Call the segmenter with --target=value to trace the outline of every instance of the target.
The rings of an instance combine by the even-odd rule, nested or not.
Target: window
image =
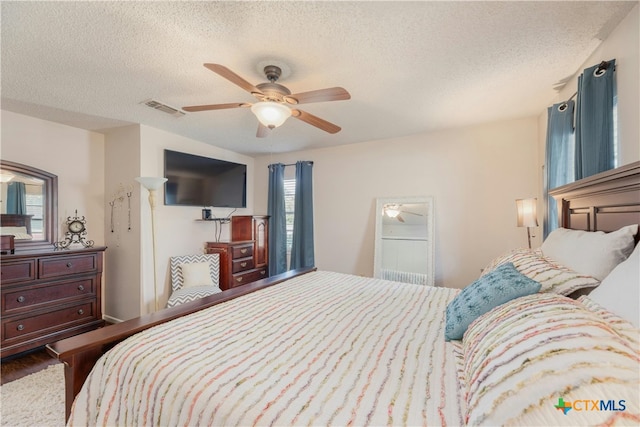
[[[618,126],[618,101],[617,92],[618,91],[614,92],[613,105],[613,134],[614,156],[614,163],[615,167],[620,166],[619,157],[619,149]]]
[[[25,184],[26,198],[26,210],[28,215],[33,215],[31,220],[32,234],[35,238],[41,238],[43,231],[43,222],[44,212],[42,186],[40,185],[35,185]]]
[[[294,219],[295,197],[295,193],[296,181],[294,177],[290,179],[285,179],[284,182],[285,213],[286,229],[286,245],[288,255],[291,251],[292,246],[293,228]]]

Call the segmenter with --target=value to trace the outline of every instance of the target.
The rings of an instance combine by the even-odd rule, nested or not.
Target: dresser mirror
[[[48,172],[25,165],[0,159],[0,235],[14,235],[15,252],[31,250],[52,249],[57,236],[57,176]]]
[[[434,286],[434,240],[433,199],[429,197],[389,197],[376,199],[376,217],[374,271],[374,277],[391,280],[418,284],[430,286]]]

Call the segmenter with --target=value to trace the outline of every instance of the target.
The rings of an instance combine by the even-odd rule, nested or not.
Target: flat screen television
[[[169,150],[164,150],[164,176],[168,179],[165,185],[165,205],[175,205],[209,207],[223,207],[246,208],[246,165],[237,163]]]

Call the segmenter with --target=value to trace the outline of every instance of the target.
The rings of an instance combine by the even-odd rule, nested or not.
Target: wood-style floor
[[[39,371],[46,368],[51,365],[61,363],[56,359],[49,355],[44,348],[42,348],[31,352],[6,358],[1,361],[1,366],[0,381],[2,385]]]

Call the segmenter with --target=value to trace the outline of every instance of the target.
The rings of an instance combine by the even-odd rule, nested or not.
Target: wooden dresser
[[[231,216],[231,242],[206,242],[206,253],[220,253],[220,286],[222,290],[228,289],[269,277],[268,264],[268,216],[241,216]]]
[[[1,358],[25,351],[103,326],[101,307],[101,281],[103,266],[103,254],[105,247],[96,248],[24,252],[2,256],[0,273],[1,315]]]

